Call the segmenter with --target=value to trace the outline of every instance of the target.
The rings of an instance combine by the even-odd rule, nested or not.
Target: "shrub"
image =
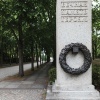
[[[54,81],[55,83],[56,75],[56,68],[51,68],[49,71],[49,81],[51,85]]]
[[[98,65],[93,65],[92,69],[92,73],[93,85],[95,85],[96,88],[100,90],[100,66]],[[56,75],[56,67],[55,69],[54,67],[50,69],[49,72],[49,81],[51,85],[54,81],[55,83]]]
[[[92,70],[92,75],[93,81],[93,85],[95,85],[97,89],[100,89],[100,65],[93,65]]]

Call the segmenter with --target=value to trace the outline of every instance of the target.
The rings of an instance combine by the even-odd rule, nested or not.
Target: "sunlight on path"
[[[19,71],[19,66],[12,66],[14,67],[1,68],[0,71],[0,79],[2,79],[6,77],[14,75],[18,73]],[[25,64],[24,67],[24,71],[27,71],[25,70],[31,69],[31,64]],[[35,62],[34,64],[35,68],[37,65]],[[40,63],[39,64],[40,66]]]

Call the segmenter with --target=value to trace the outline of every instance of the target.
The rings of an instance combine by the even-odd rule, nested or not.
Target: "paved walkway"
[[[19,71],[19,66],[12,66],[14,67],[1,68],[0,71],[0,79],[2,79],[8,76],[11,76],[17,74]],[[25,70],[31,69],[31,64],[25,64],[24,67],[24,71],[27,71]],[[37,63],[34,63],[35,68],[37,65]],[[40,63],[39,64],[40,66]]]
[[[51,63],[48,63],[46,64],[41,68],[38,70],[32,73],[34,74],[32,75],[24,80],[25,81],[14,81],[12,82],[8,81],[4,81],[0,82],[0,100],[45,100],[45,96],[48,80],[48,74],[47,76],[48,71],[49,67],[50,69]]]

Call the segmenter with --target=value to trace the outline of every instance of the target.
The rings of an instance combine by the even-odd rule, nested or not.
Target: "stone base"
[[[53,85],[52,86],[50,85],[49,84],[47,91],[46,100],[100,100],[100,93],[96,90],[95,90],[93,85],[87,86],[82,86],[84,87],[80,86],[70,86],[72,87],[68,86],[67,87],[65,86],[59,86],[55,85],[57,86]]]

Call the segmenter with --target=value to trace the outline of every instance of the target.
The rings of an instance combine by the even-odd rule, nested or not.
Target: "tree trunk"
[[[2,29],[3,21],[1,21],[1,25],[0,30],[1,28],[0,39],[0,43],[1,41],[0,48],[0,65],[2,68],[3,62],[3,39],[2,35],[3,35]],[[3,18],[2,15],[1,18]]]
[[[95,58],[97,58],[97,29],[96,32],[96,39],[94,44],[95,50]]]
[[[12,59],[11,50],[11,44],[10,47],[10,57],[9,62],[10,60],[9,64],[11,65],[12,60],[10,59]]]
[[[24,76],[23,65],[23,47],[22,43],[19,43],[19,47],[18,51],[19,57],[19,74],[20,76]]]
[[[22,15],[20,15],[18,21],[18,32],[19,36],[18,38],[14,30],[13,31],[13,27],[11,28],[11,32],[12,32],[17,41],[18,46],[18,50],[19,62],[19,76],[24,76],[23,63],[23,38],[22,25]]]
[[[18,47],[16,47],[16,64],[18,64]]]
[[[18,25],[19,23],[18,27],[19,37],[18,43],[18,47],[19,61],[19,74],[20,76],[24,76],[23,63],[23,38],[22,25],[22,17],[20,14],[19,21]]]
[[[46,50],[47,58],[47,62],[50,62],[50,51],[48,50]]]
[[[94,47],[95,45],[95,58],[97,58],[97,44],[95,43]]]
[[[38,48],[36,43],[36,56],[37,68],[38,68],[39,66],[38,61],[39,63],[38,58]]]
[[[0,52],[1,50],[0,57],[0,65],[2,68],[3,62],[3,51],[1,47],[1,49]]]
[[[32,40],[31,51],[31,69],[33,72],[34,68],[34,55],[33,46],[33,42]]]
[[[42,55],[42,63],[43,65],[43,61],[44,55]]]
[[[40,66],[42,62],[41,61],[41,50],[40,53]]]
[[[50,53],[48,53],[47,56],[47,62],[50,62]]]
[[[0,46],[1,44],[0,49],[0,65],[2,68],[3,62],[3,44],[2,33],[1,35],[1,42]]]
[[[94,42],[92,40],[92,51],[93,61],[95,57],[94,48]]]
[[[39,56],[40,60],[39,58],[40,62],[40,66],[41,64],[41,49],[39,44]]]

